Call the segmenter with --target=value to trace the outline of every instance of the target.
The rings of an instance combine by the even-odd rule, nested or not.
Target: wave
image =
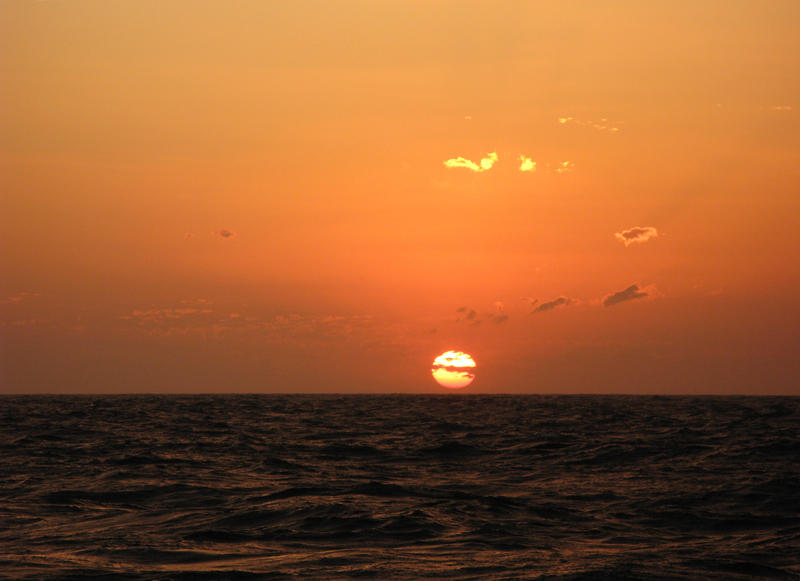
[[[0,481],[0,567],[9,579],[328,579],[361,577],[391,579],[800,579],[796,550],[800,543],[800,459],[800,398],[712,398],[508,396],[212,396],[0,397],[0,449],[4,473]]]

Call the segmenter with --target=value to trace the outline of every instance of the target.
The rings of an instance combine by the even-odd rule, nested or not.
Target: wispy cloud
[[[776,105],[771,107],[772,110],[777,111],[792,111],[794,107],[787,105]]]
[[[41,293],[37,292],[32,292],[24,291],[15,295],[9,296],[0,300],[0,304],[17,304],[25,302],[32,298],[41,296]]]
[[[620,128],[610,122],[605,118],[600,119],[599,121],[585,120],[578,119],[570,116],[565,117],[560,117],[558,121],[560,125],[565,125],[569,124],[587,127],[600,131],[615,133],[620,131]]]
[[[575,301],[565,296],[561,296],[557,298],[543,303],[542,303],[531,312],[535,313],[539,313],[549,311],[557,308],[563,306],[567,306],[573,303]]]
[[[505,312],[505,306],[504,302],[499,300],[494,302],[495,309],[495,313],[491,313],[487,315],[492,322],[496,324],[501,324],[507,321],[509,317]]]
[[[456,320],[463,323],[467,323],[473,326],[478,326],[485,322],[492,322],[496,324],[501,324],[509,320],[509,316],[505,312],[505,304],[501,301],[494,301],[494,312],[479,313],[474,309],[465,306],[461,307],[455,311],[460,314]]]
[[[623,302],[639,299],[647,298],[650,294],[645,289],[641,289],[636,283],[623,290],[610,294],[603,299],[603,307],[610,307]]]
[[[478,314],[475,310],[465,306],[464,306],[457,309],[456,312],[460,315],[457,320],[462,321],[467,321],[474,322]]]
[[[499,159],[498,155],[494,152],[490,152],[477,163],[464,157],[451,158],[443,162],[444,165],[449,168],[464,168],[474,172],[482,172],[490,170]]]
[[[658,232],[655,227],[647,226],[635,226],[614,234],[616,239],[625,244],[626,247],[635,243],[643,243],[658,236]]]
[[[520,162],[519,171],[526,172],[536,172],[536,162],[530,158],[520,154]]]
[[[556,165],[555,171],[560,174],[561,174],[573,171],[576,165],[571,161],[563,161]]]
[[[352,338],[373,325],[373,317],[369,315],[334,315],[308,316],[296,314],[277,315],[272,317],[266,317],[237,310],[211,308],[211,303],[202,299],[179,302],[169,307],[154,307],[134,309],[118,317],[123,321],[123,329],[129,332],[138,332],[155,336],[198,336],[206,339],[228,335],[254,335],[265,341],[273,341],[281,343],[313,344]]]

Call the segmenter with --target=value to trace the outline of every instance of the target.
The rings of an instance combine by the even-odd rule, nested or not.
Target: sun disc
[[[476,364],[474,360],[470,355],[460,351],[454,351],[450,350],[440,355],[433,361],[432,370],[432,375],[437,382],[444,387],[451,389],[461,389],[471,384],[475,377],[474,371]]]

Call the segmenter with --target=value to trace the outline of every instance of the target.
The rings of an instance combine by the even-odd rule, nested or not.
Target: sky
[[[470,393],[800,394],[800,22],[800,4],[794,0],[594,1],[294,1],[2,0],[0,15],[0,393],[256,392],[447,392],[430,376],[433,359],[448,350],[468,352],[477,363]]]

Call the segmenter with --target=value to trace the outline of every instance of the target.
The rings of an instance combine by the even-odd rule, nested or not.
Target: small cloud
[[[490,170],[500,157],[494,152],[489,153],[477,163],[463,157],[460,157],[449,159],[443,162],[444,165],[449,168],[465,168],[475,172],[482,172]]]
[[[603,118],[598,121],[576,119],[576,118],[568,116],[569,117],[559,117],[558,121],[560,125],[572,124],[591,128],[598,131],[604,131],[614,133],[618,132],[620,128],[609,122],[608,118]]]
[[[641,299],[650,296],[646,290],[640,288],[637,284],[633,284],[625,289],[606,296],[603,300],[603,306],[608,307],[616,305],[620,303],[632,300]]]
[[[184,239],[188,239],[187,240],[195,237],[195,234],[191,232],[186,232],[184,235]]]
[[[658,236],[658,232],[656,228],[648,226],[649,227],[635,226],[633,227],[614,234],[615,238],[624,243],[626,247],[635,243],[643,243]]]
[[[505,304],[501,301],[494,301],[494,312],[483,312],[479,313],[477,310],[467,307],[461,307],[455,311],[461,315],[455,321],[468,324],[472,326],[477,326],[487,322],[492,322],[496,324],[500,324],[509,320],[509,316],[505,312]]]
[[[183,305],[192,305],[196,306],[205,307],[213,304],[213,301],[203,298],[195,298],[191,299],[183,299],[178,302]]]
[[[32,298],[41,296],[41,293],[37,292],[32,292],[24,291],[15,295],[0,299],[0,304],[17,304],[25,302]]]
[[[520,162],[519,171],[526,172],[536,172],[536,162],[530,158],[520,155]]]
[[[226,229],[221,229],[213,233],[220,237],[226,239],[230,239],[236,236],[236,234],[234,231]]]
[[[552,300],[542,303],[536,308],[533,311],[533,313],[545,312],[563,306],[567,306],[573,303],[573,300],[564,296],[562,296]]]
[[[575,166],[573,162],[569,161],[565,161],[557,164],[555,171],[560,174],[573,171]]]
[[[460,168],[462,167],[476,172],[480,172],[481,170],[479,165],[472,161],[462,157],[448,159],[444,162],[443,162],[446,167],[451,168]]]
[[[487,153],[487,157],[481,159],[480,164],[483,171],[490,170],[497,161],[498,161],[499,157],[495,152]]]
[[[772,106],[771,110],[778,111],[792,111],[794,107],[787,105],[775,105],[777,106]]]
[[[539,301],[539,299],[531,297],[520,297],[521,299],[522,300],[527,302],[530,308],[533,308]]]
[[[0,301],[1,302],[5,304],[15,304],[23,302],[24,298],[24,296],[20,295],[16,295],[14,296],[10,296],[5,298]]]
[[[471,115],[466,115],[465,117],[464,115],[464,120],[469,121],[471,121],[473,119]]]

